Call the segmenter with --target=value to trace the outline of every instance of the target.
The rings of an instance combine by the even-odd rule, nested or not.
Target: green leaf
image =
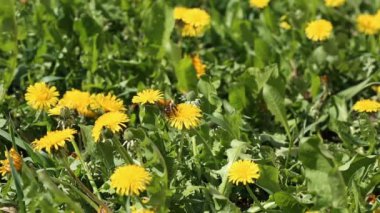
[[[230,88],[228,96],[229,102],[235,109],[240,110],[244,109],[247,105],[248,99],[247,101],[246,95],[245,86],[240,83],[236,83],[238,84],[235,84]]]
[[[277,192],[281,190],[279,182],[279,173],[278,169],[272,166],[264,165],[260,165],[260,176],[256,183],[256,184],[262,188],[270,194],[276,193]]]
[[[348,88],[338,93],[337,96],[343,97],[345,100],[349,100],[359,93],[361,91],[368,86],[369,86],[368,83],[371,79],[371,77],[368,77],[368,78],[360,83],[351,87]]]
[[[0,50],[5,52],[1,54],[2,56],[0,63],[0,67],[2,67],[0,73],[0,90],[4,90],[6,91],[12,82],[15,75],[17,64],[18,45],[17,41],[17,37],[16,12],[14,6],[16,4],[14,0],[0,0],[0,5],[2,5],[0,8]],[[0,102],[2,97],[1,91],[0,92]]]
[[[193,67],[191,58],[189,56],[185,56],[184,58],[180,60],[178,64],[175,68],[175,73],[178,81],[177,83],[177,87],[179,91],[183,92],[187,92],[196,88],[197,82],[196,72]]]
[[[289,125],[287,120],[284,102],[284,83],[278,78],[276,79],[271,79],[264,85],[263,90],[263,97],[270,112],[274,115],[276,120],[280,122],[285,129],[289,139],[291,139],[291,137]]]
[[[307,139],[301,144],[299,154],[299,158],[305,168],[305,174],[307,182],[307,187],[310,192],[315,194],[316,204],[318,207],[325,206],[331,206],[335,208],[345,207],[347,203],[346,188],[342,175],[335,164],[331,153],[323,147],[321,139],[317,137],[312,137]]]
[[[278,192],[273,195],[276,204],[283,210],[283,212],[302,213],[305,211],[305,207],[301,204],[299,203],[297,199],[296,199],[291,195],[285,192]]]

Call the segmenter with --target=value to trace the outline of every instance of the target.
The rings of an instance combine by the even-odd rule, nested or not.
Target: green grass
[[[102,206],[113,212],[131,212],[131,206],[148,208],[161,212],[300,212],[313,210],[323,212],[372,212],[380,207],[380,172],[379,167],[380,141],[378,113],[359,113],[352,110],[353,105],[360,99],[380,100],[380,94],[371,88],[380,84],[380,33],[371,36],[358,32],[355,18],[362,13],[375,14],[380,8],[380,0],[349,0],[339,8],[326,7],[323,0],[272,0],[265,9],[250,8],[248,0],[108,0],[31,0],[27,1],[0,0],[0,142],[1,160],[5,150],[15,146],[23,156],[23,168],[18,172],[11,163],[11,172],[0,179],[0,211],[13,207],[19,212],[95,212]],[[37,82],[44,82],[56,86],[61,95],[74,88],[92,93],[112,93],[123,101],[130,119],[127,127],[117,134],[104,133],[105,142],[95,143],[91,133],[96,118],[84,118],[70,111],[66,117],[53,117],[44,112],[38,112],[27,105],[24,95],[28,86]],[[136,106],[131,98],[144,88],[155,88],[162,91],[166,99],[172,99],[175,103],[196,102],[202,110],[202,119],[199,127],[180,131],[170,126],[162,108],[155,105]],[[118,196],[110,186],[110,177],[117,167],[128,163],[128,157],[148,170],[153,178],[147,189],[139,196]],[[211,15],[211,25],[201,37],[194,38],[182,37],[179,24],[173,18],[173,9],[177,6],[200,7]],[[78,130],[75,140],[78,147],[69,142],[61,151],[50,154],[34,151],[31,143],[51,130],[61,129],[62,124]],[[251,159],[260,165],[261,177],[247,187],[230,183],[227,176],[230,164],[240,159]],[[305,29],[308,23],[319,18],[329,20],[334,26],[332,37],[322,42],[313,42],[306,38]],[[191,60],[192,54],[199,54],[206,67],[206,74],[198,80]],[[281,29],[279,25],[282,15],[292,27],[289,31]],[[367,199],[369,195],[378,197],[372,203]]]

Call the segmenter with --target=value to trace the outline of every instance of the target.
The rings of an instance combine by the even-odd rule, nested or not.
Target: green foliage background
[[[158,212],[302,212],[308,210],[318,210],[322,212],[370,212],[379,207],[379,201],[369,204],[366,199],[369,194],[380,195],[378,114],[359,114],[351,111],[353,103],[362,98],[380,98],[371,88],[379,82],[380,35],[368,36],[358,33],[355,26],[355,18],[361,13],[375,13],[380,7],[380,0],[348,0],[344,6],[336,9],[326,7],[322,0],[272,0],[269,6],[261,10],[249,7],[249,2],[244,0],[173,0],[169,1],[159,0],[35,0],[31,1],[0,0],[0,135],[1,151],[14,145],[23,153],[25,163],[21,172],[14,171],[0,182],[0,207],[16,207],[19,212],[95,212],[101,202],[117,213],[128,211],[130,201],[133,205],[151,207]],[[111,92],[123,100],[132,119],[121,138],[127,145],[122,148],[154,174],[154,178],[145,195],[151,199],[144,205],[138,197],[118,197],[109,186],[109,178],[116,166],[125,164],[111,139],[105,143],[94,144],[91,136],[92,120],[77,120],[80,138],[79,142],[83,157],[93,174],[103,200],[98,202],[75,184],[61,163],[65,158],[79,180],[90,189],[90,184],[80,162],[74,157],[58,158],[34,152],[29,143],[58,126],[57,121],[33,110],[25,104],[24,96],[27,86],[40,81],[55,85],[61,94],[73,88],[91,92]],[[194,130],[181,132],[169,127],[158,109],[151,105],[138,110],[132,107],[131,100],[138,90],[151,87],[160,89],[166,96],[179,102],[198,101],[203,112],[203,123]],[[210,29],[201,38],[182,38],[172,16],[174,6],[201,7],[209,13],[212,21]],[[260,179],[250,186],[262,204],[254,202],[244,187],[228,183],[226,174],[230,165],[240,158],[252,159],[259,164],[262,171]],[[321,17],[332,22],[334,27],[333,37],[324,42],[312,42],[306,38],[304,30],[308,22]],[[189,56],[195,53],[199,54],[207,67],[207,74],[198,80]],[[280,19],[285,14],[292,30],[284,30],[279,27]],[[67,155],[73,151],[73,147],[68,146]]]

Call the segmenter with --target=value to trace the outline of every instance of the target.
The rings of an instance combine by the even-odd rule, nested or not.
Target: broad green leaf
[[[369,82],[370,82],[371,78],[372,77],[368,77],[367,79],[358,84],[348,88],[338,93],[337,96],[339,96],[345,99],[345,100],[349,100],[356,95],[365,88],[367,87]]]
[[[297,199],[296,199],[291,195],[285,192],[284,192],[280,191],[282,192],[276,192],[273,197],[277,205],[285,212],[300,213],[304,213],[305,209],[305,207],[301,204],[299,203]]]
[[[0,50],[5,52],[1,54],[3,60],[0,60],[0,65],[1,69],[0,74],[0,90],[5,90],[9,87],[15,75],[17,64],[17,57],[18,51],[17,42],[17,38],[16,13],[14,6],[16,4],[14,0],[0,0],[0,44]],[[0,103],[2,98],[2,92],[0,91]]]
[[[279,182],[279,173],[278,169],[272,166],[264,165],[260,165],[260,176],[256,183],[256,184],[262,188],[267,192],[270,194],[276,193],[277,192],[281,190]]]
[[[334,162],[334,159],[329,151],[325,149],[320,138],[316,137],[312,137],[307,139],[301,144],[299,154],[299,158],[305,168],[305,175],[306,177],[308,190],[315,195],[316,206],[329,206],[337,208],[345,207],[347,203],[346,188],[341,172],[338,169]]]
[[[178,81],[177,83],[177,87],[179,91],[183,92],[187,92],[195,89],[197,84],[197,80],[196,73],[192,64],[192,60],[189,56],[185,56],[184,58],[180,60],[178,64],[175,68],[175,73]]]
[[[229,102],[235,109],[240,110],[244,109],[246,106],[248,101],[246,97],[246,95],[245,86],[241,84],[236,84],[232,86],[229,91],[229,97],[228,95]]]
[[[263,90],[263,97],[270,112],[274,115],[276,120],[280,122],[285,129],[286,132],[289,138],[290,139],[291,139],[290,130],[286,115],[286,112],[284,102],[284,88],[283,84],[284,84],[281,80],[277,78],[278,79],[272,79],[270,80],[264,85]]]

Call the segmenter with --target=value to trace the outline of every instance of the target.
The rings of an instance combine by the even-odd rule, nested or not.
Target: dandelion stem
[[[89,180],[91,186],[95,195],[100,199],[102,199],[99,192],[92,175],[90,170],[89,169],[87,165],[84,161],[81,155],[81,153],[76,142],[73,139],[72,143],[75,151],[79,159],[85,170],[87,176]]]
[[[246,188],[250,196],[254,201],[254,203],[258,205],[261,210],[265,212],[265,208],[261,205],[261,203],[254,194],[250,187],[248,186],[250,185],[245,185]]]

